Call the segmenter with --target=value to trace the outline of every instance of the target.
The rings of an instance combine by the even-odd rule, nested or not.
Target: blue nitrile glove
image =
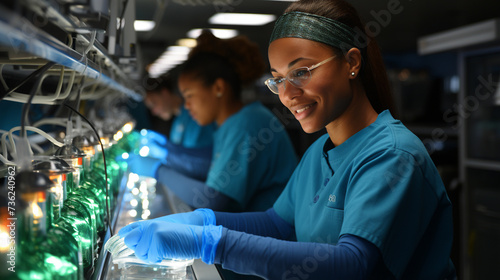
[[[134,154],[130,154],[127,160],[128,168],[129,172],[135,173],[142,176],[155,177],[157,170],[162,163],[162,161],[158,159],[149,157],[143,157],[139,155]]]
[[[174,223],[156,220],[147,220],[130,224],[126,226],[119,231],[119,236],[124,237],[124,242],[130,249],[134,250],[137,257],[142,260],[151,263],[157,263],[164,259],[196,259],[201,258],[206,264],[213,264],[217,247],[222,235],[222,226],[215,226],[211,225],[205,226],[197,226]]]
[[[145,130],[145,133],[141,132],[142,139],[146,139],[149,142],[154,142],[159,145],[164,146],[165,146],[168,140],[167,140],[166,136],[160,133],[156,132],[152,130]]]
[[[204,226],[211,225],[216,225],[216,220],[214,212],[210,209],[204,208],[199,208],[194,211],[190,212],[173,214],[160,217],[153,220],[157,220],[175,223],[190,225]]]
[[[165,160],[168,154],[167,144],[168,142],[167,138],[163,135],[159,133],[155,132],[151,130],[147,130],[145,134],[141,137],[140,144],[141,142],[141,147],[146,146],[149,148],[148,157],[151,157],[163,160]]]

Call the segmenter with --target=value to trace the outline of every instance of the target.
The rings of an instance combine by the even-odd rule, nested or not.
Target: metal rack
[[[52,61],[58,64],[75,71],[79,74],[96,81],[100,85],[121,93],[136,100],[141,100],[143,94],[137,85],[127,77],[127,76],[121,69],[107,54],[103,46],[97,41],[92,42],[91,34],[68,33],[69,36],[75,36],[74,41],[87,48],[92,52],[92,57],[79,52],[76,49],[64,44],[46,32],[37,27],[25,18],[9,10],[4,7],[0,6],[0,46],[5,49],[10,53],[17,54],[28,54],[32,56],[23,55],[22,63],[27,64],[31,61],[35,65],[39,65],[41,60]],[[44,9],[48,14],[52,15],[52,20],[59,24],[64,24],[60,28],[68,32],[72,30],[78,31],[78,27],[76,23],[72,24],[69,18],[61,14],[57,14],[56,9],[52,8],[46,1],[37,1],[37,3],[45,4]],[[16,57],[10,61],[14,63],[20,62]],[[85,45],[91,42],[92,46]],[[85,31],[89,33],[89,28]],[[34,6],[40,8],[40,6]]]
[[[499,275],[500,245],[498,238],[500,231],[500,208],[498,202],[500,195],[498,184],[500,177],[500,151],[498,143],[500,132],[499,119],[500,113],[500,92],[498,88],[498,79],[500,72],[500,32],[500,18],[493,19],[431,35],[420,38],[418,45],[420,55],[439,52],[452,51],[458,53],[458,72],[460,76],[460,91],[453,110],[457,117],[455,127],[458,131],[458,165],[459,183],[455,185],[459,192],[455,206],[459,214],[454,222],[456,225],[455,236],[459,258],[456,258],[459,277],[465,279],[491,279]]]
[[[460,73],[463,84],[460,94],[460,104],[464,106],[466,114],[463,120],[460,131],[460,178],[463,185],[461,210],[462,214],[462,242],[465,246],[462,249],[463,275],[464,279],[488,279],[496,277],[500,272],[498,265],[500,258],[498,236],[500,232],[500,208],[498,202],[500,191],[497,184],[500,177],[500,150],[498,144],[500,130],[499,119],[500,105],[497,100],[499,94],[498,85],[500,58],[500,48],[497,46],[488,48],[479,48],[460,53]]]

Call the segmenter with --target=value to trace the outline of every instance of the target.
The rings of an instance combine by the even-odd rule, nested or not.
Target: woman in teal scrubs
[[[216,127],[214,123],[203,126],[201,126],[190,116],[188,111],[184,108],[182,96],[177,93],[176,87],[177,79],[173,73],[168,73],[156,78],[150,78],[145,82],[146,96],[144,102],[151,112],[154,115],[165,121],[171,121],[171,127],[168,137],[151,130],[146,131],[141,140],[142,145],[148,146],[149,152],[147,156],[133,155],[128,158],[129,171],[138,174],[148,176],[154,176],[156,170],[161,163],[176,171],[186,176],[199,180],[206,180],[212,157],[213,137]]]
[[[144,100],[145,105],[149,108],[152,114],[165,121],[172,120],[172,125],[169,134],[168,141],[173,144],[188,148],[194,148],[211,147],[213,142],[212,134],[215,130],[215,124],[203,126],[198,125],[191,117],[188,111],[184,108],[182,96],[176,93],[176,86],[177,80],[173,73],[168,73],[156,78],[151,78],[146,81],[146,96]]]
[[[379,50],[374,40],[363,33],[364,28],[354,8],[344,0],[302,0],[291,4],[275,25],[268,50],[272,77],[265,82],[269,88],[294,115],[306,132],[311,133],[326,127],[327,134],[320,138],[307,150],[283,192],[272,207],[265,212],[243,213],[225,213],[202,209],[189,213],[171,215],[148,221],[131,224],[119,232],[129,247],[135,250],[137,257],[155,263],[163,258],[200,258],[207,263],[221,264],[223,268],[244,274],[257,275],[266,279],[456,279],[454,267],[449,258],[453,236],[451,205],[437,170],[421,141],[393,117],[393,107],[387,78]]]
[[[276,116],[258,102],[244,104],[240,97],[243,86],[250,85],[263,74],[264,62],[256,45],[244,37],[222,40],[215,37],[210,33],[205,33],[198,39],[199,45],[192,50],[190,58],[181,67],[178,82],[178,87],[185,101],[184,106],[196,122],[203,127],[216,122],[217,128],[214,134],[211,164],[206,181],[196,181],[165,166],[159,167],[156,177],[185,202],[196,208],[205,207],[213,209],[229,211],[262,211],[271,207],[283,189],[296,166],[297,161],[292,144],[285,129]]]

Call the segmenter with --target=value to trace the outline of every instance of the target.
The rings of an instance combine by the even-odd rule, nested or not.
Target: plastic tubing
[[[8,136],[10,131],[0,130],[0,133],[2,133],[2,137],[0,140],[2,148],[2,152],[0,155],[1,157],[3,153],[3,155],[6,156],[8,155],[8,150],[6,149],[10,149],[13,148],[13,147],[9,145],[10,143],[6,141],[7,134]],[[45,151],[38,145],[33,143],[29,143],[28,141],[28,147],[30,148],[30,152],[32,148],[38,151],[39,153],[43,153]],[[12,138],[13,137],[16,139],[20,139],[20,137],[12,134]],[[9,163],[15,164],[13,162],[9,161]],[[8,161],[8,159],[4,157],[5,160]],[[6,161],[1,160],[4,162]]]
[[[75,71],[71,72],[65,91],[61,96],[62,87],[64,79],[64,67],[62,67],[60,74],[60,78],[58,83],[56,92],[50,96],[35,96],[33,99],[32,104],[41,104],[50,105],[54,103],[54,101],[58,100],[65,99],[69,96],[75,80],[76,73]],[[14,92],[8,96],[3,99],[6,100],[24,103],[28,100],[29,96],[25,94]],[[0,80],[4,83],[3,79],[0,74]],[[48,74],[45,74],[42,79],[45,79]],[[37,91],[39,91],[42,83],[41,82]]]
[[[51,142],[55,145],[59,147],[63,146],[64,144],[58,141],[48,134],[40,129],[32,126],[26,126],[26,131],[30,131],[35,132],[41,135]],[[13,153],[17,153],[14,140],[13,139],[14,135],[12,133],[15,131],[21,130],[21,129],[20,125],[9,130],[8,134],[10,139],[9,138],[13,151]],[[5,132],[2,136],[2,142],[6,142],[7,135]]]

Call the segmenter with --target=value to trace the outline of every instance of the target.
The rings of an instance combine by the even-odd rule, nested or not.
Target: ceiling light
[[[211,28],[207,30],[211,31],[213,35],[219,38],[224,39],[232,38],[238,35],[238,31],[234,29],[213,29]],[[196,38],[200,35],[202,31],[207,29],[192,29],[186,35],[190,38]]]
[[[184,38],[176,41],[177,45],[191,48],[195,47],[197,45],[197,41],[195,39],[191,38]]]
[[[239,13],[218,13],[209,18],[209,23],[214,24],[238,25],[244,25],[257,26],[264,25],[273,21],[276,19],[276,16],[271,14],[261,14]]]
[[[162,55],[151,64],[148,68],[149,77],[156,78],[165,73],[169,70],[182,63],[187,60],[189,52],[190,52],[191,48],[184,46],[169,46],[166,50]]]
[[[182,46],[169,46],[165,52],[163,53],[166,54],[184,55],[185,55],[189,54],[190,50],[190,48]]]
[[[134,23],[134,27],[135,31],[140,32],[150,31],[154,29],[155,25],[155,23],[154,21],[144,20],[135,20]]]

